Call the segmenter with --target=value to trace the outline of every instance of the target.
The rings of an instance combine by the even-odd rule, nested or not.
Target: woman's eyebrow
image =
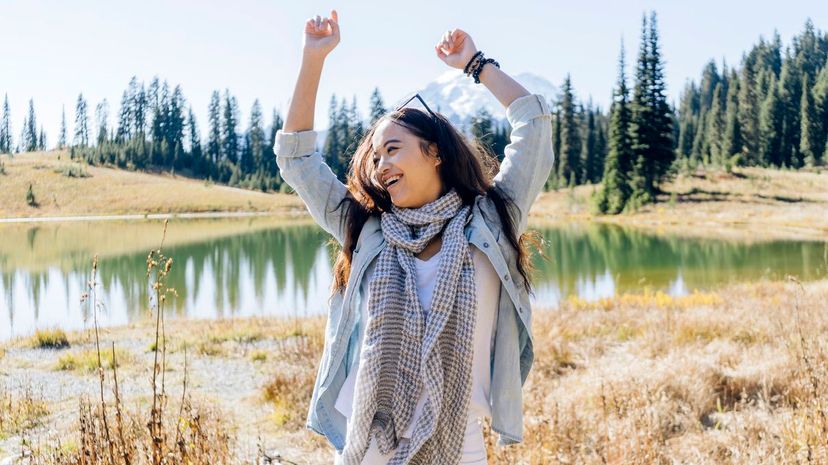
[[[390,143],[401,143],[402,141],[398,139],[389,139],[382,144],[384,148],[385,145],[386,146]],[[377,152],[375,151],[374,150],[373,155],[377,155]]]

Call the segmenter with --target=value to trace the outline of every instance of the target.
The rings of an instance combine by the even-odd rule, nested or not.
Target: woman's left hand
[[[449,66],[462,70],[477,51],[476,47],[469,34],[459,29],[453,29],[443,34],[440,42],[435,46],[435,50],[439,58]]]

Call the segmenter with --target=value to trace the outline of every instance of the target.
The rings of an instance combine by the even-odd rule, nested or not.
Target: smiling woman
[[[353,155],[345,186],[337,179],[314,148],[313,111],[323,63],[340,39],[339,16],[333,10],[329,19],[318,16],[307,21],[302,65],[283,129],[277,133],[274,149],[283,179],[295,189],[316,221],[343,246],[336,261],[324,351],[311,400],[307,426],[326,437],[336,449],[335,462],[349,465],[390,463],[487,464],[480,417],[490,417],[501,446],[521,442],[523,433],[521,388],[533,361],[527,251],[522,236],[526,228],[528,210],[549,175],[553,160],[549,108],[542,97],[530,94],[475,47],[470,35],[457,28],[446,32],[435,47],[437,57],[485,86],[504,106],[513,132],[502,163],[467,139],[441,114],[403,106],[381,117],[369,129]]]

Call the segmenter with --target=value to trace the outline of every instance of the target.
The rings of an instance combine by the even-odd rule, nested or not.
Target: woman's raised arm
[[[500,165],[500,170],[493,180],[495,185],[505,192],[514,202],[517,209],[515,220],[519,234],[526,230],[529,209],[545,184],[553,165],[554,157],[551,136],[551,114],[543,96],[533,95],[510,76],[492,64],[485,64],[478,76],[479,80],[506,108],[506,116],[512,128],[509,145],[504,148],[504,158]],[[457,28],[445,33],[435,48],[438,57],[448,65],[462,70],[477,52],[475,44],[467,33]]]
[[[321,73],[325,59],[340,41],[338,15],[334,9],[330,18],[315,17],[306,21],[302,63],[283,128],[277,132],[274,148],[282,179],[295,190],[306,205],[313,219],[340,243],[344,243],[345,233],[345,205],[343,201],[347,192],[346,187],[338,180],[315,147],[317,134],[313,130],[314,112]]]
[[[339,43],[340,35],[337,12],[332,9],[330,18],[322,18],[318,16],[308,19],[305,26],[305,35],[302,61],[299,74],[283,128],[285,132],[295,132],[313,129],[314,111],[321,74],[324,62],[327,56]]]

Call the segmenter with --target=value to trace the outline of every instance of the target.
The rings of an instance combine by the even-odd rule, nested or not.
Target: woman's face
[[[439,161],[436,155],[436,147],[433,143],[431,154],[424,153],[421,148],[421,140],[405,128],[389,120],[379,122],[372,137],[374,172],[375,182],[388,192],[394,205],[401,208],[417,208],[435,200],[443,193],[443,185],[438,172]]]

